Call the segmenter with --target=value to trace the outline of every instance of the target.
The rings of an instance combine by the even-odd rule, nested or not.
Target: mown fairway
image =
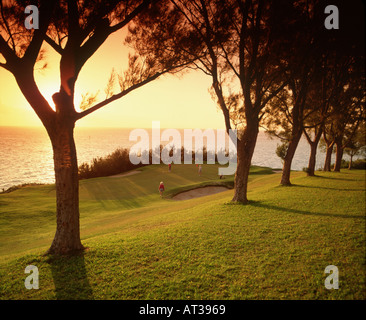
[[[109,177],[81,181],[80,190],[81,230],[82,242],[89,249],[81,256],[59,258],[42,255],[51,243],[55,231],[54,186],[28,187],[0,196],[0,299],[362,299],[366,299],[365,230],[365,172],[356,170],[337,173],[317,173],[316,177],[306,177],[304,172],[294,172],[291,187],[279,187],[280,176],[265,168],[253,168],[249,186],[251,203],[247,206],[231,204],[232,190],[210,196],[184,201],[175,201],[170,198],[174,193],[201,185],[222,183],[232,185],[232,177],[220,181],[217,176],[217,165],[205,166],[202,177],[198,176],[195,165],[175,165],[169,174],[166,166],[151,166],[143,168],[141,173],[123,177]],[[39,268],[39,290],[27,290],[24,285],[26,266],[32,264]],[[325,269],[330,264],[339,268],[339,290],[328,290],[324,287]],[[167,189],[164,199],[160,199],[157,190],[160,181],[164,181]]]

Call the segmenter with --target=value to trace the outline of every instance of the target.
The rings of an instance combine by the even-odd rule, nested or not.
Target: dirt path
[[[209,195],[218,193],[229,190],[228,188],[221,186],[208,186],[206,187],[198,188],[183,192],[178,194],[171,199],[176,200],[186,200],[190,199]]]

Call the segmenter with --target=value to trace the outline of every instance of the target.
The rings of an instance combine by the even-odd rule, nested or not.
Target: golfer
[[[163,193],[165,189],[164,186],[163,182],[161,180],[159,187],[159,191],[161,198],[163,195]]]

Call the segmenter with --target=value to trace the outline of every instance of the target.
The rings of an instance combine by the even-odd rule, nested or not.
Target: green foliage
[[[287,141],[285,141],[281,144],[277,144],[276,153],[276,154],[281,160],[283,162],[286,156],[288,147],[289,146],[289,142]]]
[[[364,159],[359,159],[352,161],[352,169],[361,169],[365,170],[366,168],[366,160]],[[349,168],[349,161],[342,159],[341,164],[341,168]],[[334,164],[332,164],[332,167],[334,167]]]
[[[352,162],[352,168],[355,169],[361,169],[366,170],[366,160],[364,159],[358,159]]]
[[[84,179],[108,176],[121,173],[138,168],[144,165],[141,164],[137,165],[132,164],[129,159],[129,150],[125,148],[123,149],[118,149],[113,152],[105,157],[94,158],[91,164],[83,163],[79,166],[78,171],[80,179]]]

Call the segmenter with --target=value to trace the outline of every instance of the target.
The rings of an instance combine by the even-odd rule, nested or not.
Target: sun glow
[[[193,71],[179,77],[170,75],[164,76],[134,91],[97,111],[78,121],[77,126],[87,127],[150,128],[152,121],[160,121],[162,127],[177,128],[224,128],[224,121],[222,112],[218,110],[216,104],[212,99],[208,90],[212,82],[211,78],[198,71]],[[120,32],[110,36],[97,52],[87,61],[80,73],[76,83],[74,98],[74,104],[76,111],[80,111],[79,107],[82,99],[82,95],[98,93],[97,103],[105,99],[105,89],[113,67],[118,73],[126,70],[128,51],[123,45],[123,36]],[[40,121],[20,91],[12,75],[0,67],[0,85],[1,89],[0,102],[0,126],[42,126]],[[44,46],[45,51],[44,60],[37,64],[34,73],[36,82],[40,91],[51,107],[55,109],[52,95],[60,90],[59,62],[61,57],[46,44]],[[47,62],[47,67],[42,69],[43,63]]]
[[[47,86],[44,88],[40,86],[39,85],[39,89],[43,96],[45,98],[52,109],[55,110],[55,105],[53,101],[52,96],[52,95],[59,90],[56,89],[52,86]]]

